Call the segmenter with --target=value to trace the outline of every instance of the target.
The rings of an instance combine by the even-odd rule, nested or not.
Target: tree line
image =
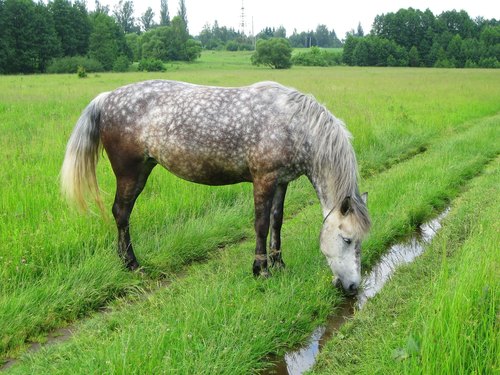
[[[189,35],[185,0],[179,0],[178,14],[170,20],[167,0],[160,0],[160,24],[154,24],[154,11],[150,8],[138,19],[134,18],[134,6],[132,1],[122,1],[112,10],[96,1],[94,11],[89,12],[84,0],[52,0],[46,4],[29,0],[0,0],[0,74],[76,71],[77,65],[83,66],[93,71],[126,70],[131,62],[146,59],[165,61],[174,60],[184,60],[191,61],[197,58],[201,51],[201,45]]]
[[[488,20],[483,18],[471,19],[467,12],[454,10],[444,12],[436,17],[428,8],[425,12],[409,8],[400,10],[394,13],[389,13],[376,16],[370,34],[366,36],[361,36],[351,33],[346,37],[343,53],[343,62],[348,65],[369,66],[402,66],[425,67],[454,67],[458,68],[471,67],[500,68],[500,22],[494,19]]]
[[[121,0],[112,10],[96,1],[94,11],[88,12],[85,0],[51,0],[46,4],[32,0],[0,0],[0,74],[58,72],[75,72],[79,66],[89,71],[126,71],[132,61],[140,61],[139,69],[155,70],[164,68],[162,62],[176,60],[192,61],[199,57],[202,49],[254,50],[257,40],[268,41],[275,39],[286,39],[288,43],[274,42],[276,48],[333,47],[343,47],[343,54],[321,51],[316,48],[296,56],[293,63],[305,65],[415,66],[435,67],[500,67],[500,22],[494,19],[488,20],[481,18],[473,19],[464,11],[448,11],[436,16],[429,10],[423,11],[410,8],[376,16],[370,33],[365,35],[360,25],[346,35],[344,42],[339,39],[333,29],[329,30],[326,25],[318,25],[315,30],[300,33],[295,30],[288,38],[284,27],[275,28],[267,27],[253,37],[218,24],[206,25],[197,37],[193,38],[189,32],[185,0],[179,0],[177,15],[171,19],[167,0],[160,0],[159,23],[155,23],[155,13],[150,7],[139,18],[135,18],[133,1]],[[276,56],[289,56],[288,52],[283,54],[275,51],[264,43],[261,48]],[[280,62],[279,66],[291,66]]]

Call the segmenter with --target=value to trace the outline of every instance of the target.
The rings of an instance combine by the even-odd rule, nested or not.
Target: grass
[[[36,355],[16,371],[43,372],[90,368],[98,372],[142,365],[149,369],[188,369],[201,371],[201,367],[245,373],[265,366],[261,359],[271,352],[279,352],[305,338],[317,323],[324,319],[339,297],[329,286],[329,272],[316,246],[321,217],[313,191],[304,178],[294,183],[289,190],[284,234],[287,270],[264,282],[251,278],[253,244],[251,186],[207,187],[184,182],[157,168],[141,196],[132,217],[132,234],[139,260],[147,266],[148,274],[145,278],[123,271],[115,252],[115,227],[94,215],[80,216],[68,209],[59,196],[57,178],[68,136],[82,108],[97,94],[130,82],[153,78],[175,79],[207,84],[236,86],[272,79],[312,94],[348,123],[368,190],[375,229],[365,245],[364,266],[372,265],[386,245],[395,241],[459,193],[465,182],[477,174],[499,150],[492,140],[498,139],[499,78],[495,71],[480,70],[468,71],[449,70],[332,68],[323,69],[295,68],[289,71],[275,71],[243,65],[243,55],[236,55],[230,65],[225,55],[212,55],[195,64],[180,64],[164,73],[102,74],[84,80],[71,76],[0,77],[0,155],[5,166],[0,172],[4,184],[0,202],[0,357],[19,354],[25,342],[42,340],[47,331],[82,318],[105,305],[111,305],[116,312],[84,322],[76,338],[67,344],[50,349],[46,362]],[[115,185],[108,161],[101,160],[98,173],[108,206]],[[144,298],[144,289],[152,289],[161,275],[173,283]],[[139,299],[143,302],[131,305],[120,300]],[[145,364],[151,354],[155,358]]]
[[[500,260],[497,245],[499,241],[498,222],[500,161],[497,157],[488,167],[482,175],[472,181],[467,190],[452,206],[443,228],[423,255],[414,263],[399,270],[377,297],[370,301],[327,345],[319,357],[313,374],[468,374],[472,373],[491,374],[498,372],[500,348],[498,333],[498,317],[499,295],[498,272]]]
[[[330,275],[319,252],[311,252],[311,243],[316,242],[320,224],[317,206],[308,206],[287,222],[284,235],[288,269],[265,281],[253,279],[248,269],[252,258],[252,241],[246,241],[213,255],[207,263],[190,266],[184,276],[172,282],[171,286],[156,291],[136,305],[116,304],[114,312],[93,318],[81,325],[75,337],[68,343],[48,348],[34,356],[28,357],[23,365],[12,369],[14,373],[116,372],[159,373],[248,373],[265,366],[262,360],[269,352],[279,352],[303,339],[313,327],[326,318],[332,307],[339,299],[338,293],[330,287]],[[449,178],[446,172],[452,164],[460,171],[479,171],[499,150],[490,140],[497,132],[498,116],[487,121],[478,121],[421,156],[410,160],[366,181],[365,186],[370,190],[383,182],[387,188],[398,185],[401,189],[390,191],[393,205],[378,205],[379,198],[375,197],[372,213],[375,224],[388,217],[399,233],[410,233],[410,224],[399,228],[400,216],[406,224],[412,221],[412,212],[419,211],[430,213],[437,207],[431,198],[446,195],[451,199],[473,174],[464,172]],[[373,259],[379,242],[385,247],[391,239],[383,225],[376,225],[365,250],[369,260]],[[441,150],[458,150],[446,158],[442,158]],[[412,204],[401,213],[402,199]],[[427,194],[422,194],[423,185],[429,185]],[[428,164],[435,164],[436,168],[428,169]],[[422,170],[429,170],[422,176]],[[423,180],[419,185],[416,180]]]

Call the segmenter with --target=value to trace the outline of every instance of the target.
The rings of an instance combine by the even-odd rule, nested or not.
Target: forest
[[[207,24],[196,37],[189,34],[186,6],[184,0],[179,0],[177,15],[171,18],[166,0],[160,0],[160,23],[155,23],[153,10],[149,7],[141,17],[135,18],[133,1],[121,1],[112,10],[96,1],[95,11],[89,12],[84,1],[52,0],[46,4],[29,0],[0,0],[0,74],[61,73],[76,72],[78,66],[83,66],[88,71],[127,71],[132,62],[140,62],[139,69],[152,70],[151,65],[162,69],[162,62],[173,61],[193,61],[199,57],[202,50],[254,50],[257,40],[277,38],[286,38],[292,48],[320,47],[325,48],[343,48],[343,57],[334,59],[335,64],[366,66],[462,67],[500,68],[500,22],[494,19],[472,18],[464,11],[450,10],[436,16],[429,10],[421,11],[410,8],[376,16],[369,34],[365,35],[360,25],[347,34],[343,40],[339,39],[333,29],[329,30],[326,25],[318,25],[315,30],[299,32],[295,29],[289,37],[284,27],[266,27],[254,37],[224,26],[219,26],[218,22]]]
[[[454,10],[444,12],[436,17],[430,10],[422,11],[410,8],[400,10],[395,13],[389,13],[376,16],[370,34],[366,36],[350,34],[345,40],[343,54],[343,62],[348,65],[369,66],[413,66],[460,68],[469,67],[500,68],[500,22],[494,19],[488,20],[483,18],[471,19],[467,12]]]

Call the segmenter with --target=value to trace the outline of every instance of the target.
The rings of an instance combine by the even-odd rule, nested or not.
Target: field
[[[320,206],[307,178],[299,179],[288,188],[283,233],[284,259],[288,267],[264,281],[251,276],[254,243],[251,184],[215,188],[187,183],[156,167],[134,210],[130,224],[136,254],[146,269],[145,275],[124,271],[116,254],[116,231],[110,215],[104,220],[95,212],[80,216],[60,198],[58,176],[67,139],[82,109],[99,93],[132,82],[158,77],[211,85],[238,86],[271,79],[313,95],[349,126],[360,166],[362,191],[368,190],[373,229],[364,244],[362,266],[368,270],[389,246],[411,234],[419,224],[451,204],[452,214],[426,256],[403,271],[334,338],[322,354],[315,372],[369,373],[375,367],[382,373],[456,373],[454,366],[435,368],[449,351],[466,360],[465,372],[490,373],[498,370],[498,264],[498,162],[500,127],[500,74],[494,70],[463,70],[392,68],[297,68],[281,72],[249,65],[248,54],[208,53],[194,64],[171,64],[165,73],[132,73],[91,75],[85,80],[72,75],[48,76],[0,76],[0,179],[3,183],[0,204],[0,361],[19,356],[21,360],[6,371],[14,373],[123,373],[248,374],[269,367],[269,354],[279,354],[304,341],[315,327],[325,321],[343,297],[330,286],[331,274],[319,249],[318,237],[321,224]],[[98,177],[107,207],[111,205],[115,180],[105,155],[98,165]],[[24,353],[30,342],[45,342],[50,332],[69,325],[73,334],[66,342],[47,346],[35,353]],[[443,338],[451,348],[431,344],[436,337]],[[460,318],[467,319],[475,334],[465,331]],[[467,310],[460,301],[480,301]],[[444,322],[450,322],[451,330],[444,329]]]

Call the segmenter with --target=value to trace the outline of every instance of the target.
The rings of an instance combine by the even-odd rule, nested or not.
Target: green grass
[[[499,288],[498,277],[500,258],[498,251],[499,235],[498,208],[500,204],[498,183],[500,175],[500,161],[497,157],[488,167],[482,175],[474,179],[466,191],[452,206],[443,228],[423,255],[412,264],[399,270],[376,298],[370,301],[355,316],[327,345],[319,357],[314,374],[493,374],[498,372],[500,349],[498,331]]]
[[[499,151],[493,140],[498,138],[500,79],[494,71],[481,70],[467,71],[449,70],[332,68],[323,69],[295,68],[289,71],[276,71],[244,65],[244,54],[203,56],[197,64],[180,64],[164,73],[104,74],[83,79],[68,75],[0,77],[0,146],[2,190],[0,205],[0,356],[17,355],[26,341],[42,339],[48,331],[86,316],[109,303],[118,311],[85,322],[76,338],[64,346],[52,348],[45,365],[68,373],[71,365],[77,369],[89,365],[97,371],[139,366],[142,356],[156,355],[147,368],[195,369],[199,366],[218,366],[234,373],[245,373],[263,366],[262,358],[269,352],[279,352],[305,338],[317,323],[325,319],[339,295],[329,287],[329,272],[318,250],[317,238],[321,220],[314,193],[305,178],[291,185],[287,199],[284,240],[288,270],[262,282],[251,277],[253,245],[251,185],[214,188],[183,182],[157,167],[153,173],[133,212],[131,229],[137,255],[149,273],[145,278],[123,271],[116,255],[115,226],[94,215],[81,216],[69,209],[59,196],[58,175],[66,142],[80,112],[95,95],[127,83],[152,78],[167,78],[214,85],[239,86],[262,80],[274,80],[313,94],[347,123],[354,136],[354,143],[365,180],[362,186],[370,190],[370,204],[375,228],[365,245],[364,265],[370,267],[387,245],[413,230],[414,226],[459,193],[464,183],[475,175]],[[115,182],[106,159],[99,162],[99,181],[110,206]],[[153,288],[161,274],[174,282],[145,298],[142,291]],[[19,368],[34,367],[43,372],[41,357],[37,356]],[[137,304],[115,302],[122,300],[145,299]],[[92,356],[99,358],[92,366]],[[83,350],[88,356],[76,355]]]
[[[255,279],[247,272],[252,256],[252,242],[244,242],[215,255],[207,263],[190,267],[186,274],[166,288],[158,290],[139,303],[130,306],[126,304],[118,305],[114,312],[91,319],[80,326],[77,334],[71,342],[47,349],[27,359],[24,365],[14,368],[12,372],[56,373],[77,372],[105,373],[109,372],[156,373],[248,373],[263,366],[262,358],[269,352],[280,351],[304,338],[311,329],[329,314],[332,304],[339,300],[337,292],[330,287],[330,275],[319,252],[311,252],[310,246],[316,239],[320,224],[317,206],[308,206],[288,222],[285,231],[285,242],[287,270],[265,281]],[[368,188],[382,180],[389,185],[408,181],[394,198],[406,197],[414,207],[432,209],[434,204],[418,189],[410,189],[416,180],[409,178],[415,169],[436,161],[437,153],[429,153],[420,158],[408,161],[404,175],[396,168],[366,182]],[[478,123],[468,131],[445,142],[445,146],[463,150],[450,156],[449,162],[462,169],[467,168],[469,156],[474,155],[475,144],[486,150],[495,150],[496,146],[488,142],[496,130],[494,121]],[[466,183],[467,176],[458,181],[449,179],[434,188],[434,195],[447,186]],[[434,168],[425,178],[427,182],[443,177],[444,168]],[[397,204],[387,212],[373,211],[374,219],[391,214],[398,208]],[[480,169],[489,158],[474,158],[475,169]],[[383,227],[375,227],[372,236],[379,237],[384,233]]]

